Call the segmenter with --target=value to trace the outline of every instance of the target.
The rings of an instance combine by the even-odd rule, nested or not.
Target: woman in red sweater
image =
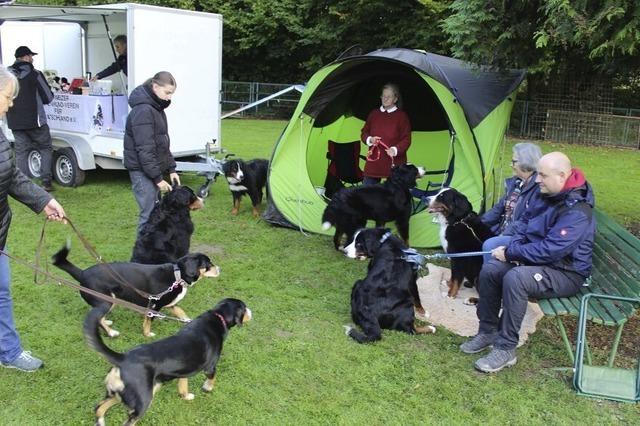
[[[407,163],[406,153],[411,143],[411,130],[409,118],[405,112],[399,109],[398,105],[400,98],[400,93],[397,85],[389,83],[383,87],[381,97],[381,106],[370,112],[361,133],[361,141],[369,146],[369,151],[364,170],[364,185],[379,183],[381,179],[390,176],[392,167]]]

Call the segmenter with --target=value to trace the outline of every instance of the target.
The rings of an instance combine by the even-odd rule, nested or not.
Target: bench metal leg
[[[608,363],[608,367],[613,367],[614,362],[617,354],[618,346],[620,341],[623,328],[624,324],[625,326],[626,321],[620,324],[617,329],[615,339],[609,356]]]
[[[556,316],[556,321],[561,334],[561,336],[565,345],[565,347],[571,360],[572,364],[574,363],[574,357],[573,348],[570,342],[569,341],[564,325],[560,316]]]

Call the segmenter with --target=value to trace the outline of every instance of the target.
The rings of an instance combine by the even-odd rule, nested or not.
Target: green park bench
[[[636,370],[626,370],[613,367],[624,325],[634,314],[640,305],[640,240],[596,208],[593,212],[597,222],[597,229],[594,243],[592,276],[576,296],[565,298],[540,299],[538,303],[544,314],[555,318],[566,349],[574,365],[575,376],[574,383],[579,393],[591,396],[597,396],[624,401],[638,401],[640,394],[640,364]],[[615,337],[608,358],[607,366],[592,366],[592,356],[587,342],[585,329],[587,321],[599,324],[616,327]],[[569,340],[562,318],[567,315],[580,316],[575,357],[573,347]],[[587,360],[586,366],[584,360],[585,355]]]

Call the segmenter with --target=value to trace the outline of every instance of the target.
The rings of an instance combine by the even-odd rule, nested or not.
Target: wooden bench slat
[[[636,261],[629,257],[628,253],[622,251],[608,240],[604,239],[599,239],[594,247],[594,252],[599,255],[604,262],[616,271],[630,279],[636,281],[640,279],[640,256],[637,261]]]
[[[623,296],[636,294],[640,294],[640,287],[626,274],[621,272],[611,265],[611,258],[609,257],[599,249],[594,249],[593,262],[594,267],[593,269],[594,273],[599,272],[605,277],[593,281],[593,285],[608,288],[615,288],[615,292],[606,294],[622,295]],[[607,282],[601,283],[598,281],[601,279],[605,279],[613,282],[608,284]]]
[[[594,208],[594,215],[596,219],[598,227],[598,234],[601,227],[603,232],[607,232],[609,230],[613,233],[626,241],[635,251],[640,253],[640,240],[627,230],[608,216],[599,210]]]

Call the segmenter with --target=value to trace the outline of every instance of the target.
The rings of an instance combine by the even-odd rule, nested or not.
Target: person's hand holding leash
[[[51,199],[44,209],[45,214],[48,220],[61,221],[66,224],[67,223],[66,218],[65,220],[66,215],[63,208],[55,199]]]
[[[385,150],[385,151],[389,157],[393,157],[397,156],[397,148],[394,146],[392,146]]]
[[[172,190],[172,186],[167,182],[164,180],[163,180],[158,183],[157,184],[157,185],[161,192],[168,192]]]
[[[502,262],[506,262],[505,252],[506,248],[505,246],[499,246],[491,251],[491,253],[492,257]]]
[[[181,185],[181,183],[179,175],[175,172],[174,173],[170,173],[170,180],[173,184],[175,182],[178,184],[176,185]]]
[[[372,136],[371,139],[371,146],[377,146],[382,140],[382,138],[377,136]]]

